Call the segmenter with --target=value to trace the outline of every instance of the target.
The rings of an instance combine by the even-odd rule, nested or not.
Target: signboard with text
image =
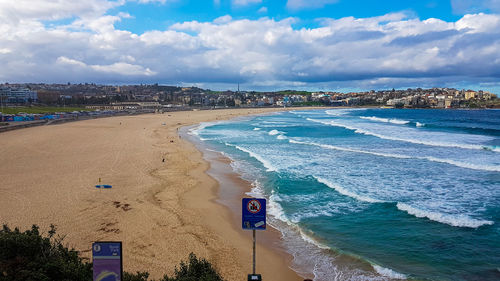
[[[121,281],[122,275],[122,242],[94,242],[92,246],[93,266],[93,281]]]
[[[254,198],[242,198],[242,228],[250,230],[266,230],[266,199]]]

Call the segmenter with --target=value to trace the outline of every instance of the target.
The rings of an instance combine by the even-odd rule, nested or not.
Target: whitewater
[[[191,131],[211,149],[222,153],[231,159],[233,169],[254,186],[247,196],[268,198],[268,222],[282,233],[284,247],[294,256],[293,267],[299,272],[313,273],[315,280],[381,280],[404,279],[457,280],[499,280],[500,259],[500,110],[415,110],[393,109],[327,109],[323,110],[300,110],[236,119],[230,122],[206,123]]]

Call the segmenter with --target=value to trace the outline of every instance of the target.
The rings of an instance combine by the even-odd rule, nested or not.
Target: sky
[[[447,87],[483,90],[500,93],[500,0],[392,0],[380,1],[358,0],[103,0],[0,0],[0,83],[38,83],[157,84],[199,87],[216,90],[236,89],[239,83],[242,90],[276,90],[289,89],[319,91],[356,91],[388,89]]]

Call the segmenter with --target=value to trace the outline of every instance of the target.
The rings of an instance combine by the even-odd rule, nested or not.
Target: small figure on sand
[[[162,162],[165,162],[165,158],[164,159],[163,157]]]

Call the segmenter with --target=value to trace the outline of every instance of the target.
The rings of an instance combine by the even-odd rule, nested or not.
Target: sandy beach
[[[178,135],[178,128],[202,122],[233,118],[242,115],[263,113],[280,109],[232,109],[228,110],[196,111],[104,118],[57,125],[36,127],[7,132],[0,134],[0,153],[2,161],[0,168],[0,223],[25,229],[36,223],[45,231],[51,223],[56,225],[59,234],[66,235],[65,242],[78,250],[86,257],[90,257],[90,249],[92,241],[105,240],[123,241],[124,253],[124,270],[132,272],[148,270],[154,278],[160,278],[164,273],[172,274],[175,266],[191,252],[206,258],[216,266],[226,280],[246,280],[246,276],[251,270],[251,236],[249,231],[243,231],[230,208],[218,203],[219,183],[206,173],[209,166],[195,146]],[[268,230],[257,248],[257,270],[265,280],[304,280],[288,267],[290,257],[271,246],[279,236],[276,231]],[[240,194],[248,187],[245,182],[232,176]],[[95,188],[101,178],[101,184],[113,185],[111,189],[103,190]]]

